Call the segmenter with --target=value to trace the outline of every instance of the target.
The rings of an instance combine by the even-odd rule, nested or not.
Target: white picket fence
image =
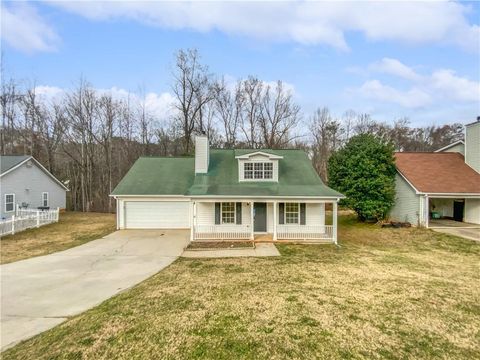
[[[4,220],[0,220],[0,236],[17,233],[30,228],[37,228],[41,226],[56,222],[58,222],[59,218],[59,208],[53,210],[43,210],[25,209],[17,209],[17,215],[13,215],[10,219]]]

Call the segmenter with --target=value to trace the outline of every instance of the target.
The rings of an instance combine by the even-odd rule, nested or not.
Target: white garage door
[[[180,229],[189,228],[190,218],[190,202],[171,202],[167,201],[161,202],[135,201],[126,201],[125,212],[126,229]]]

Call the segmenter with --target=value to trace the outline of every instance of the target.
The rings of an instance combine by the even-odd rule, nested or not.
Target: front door
[[[454,207],[453,216],[455,221],[459,221],[461,222],[463,221],[464,211],[464,202],[462,201],[454,201]]]
[[[266,203],[254,203],[254,232],[266,232],[267,230],[266,215]]]

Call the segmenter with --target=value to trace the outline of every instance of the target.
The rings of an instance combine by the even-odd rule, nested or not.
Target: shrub
[[[347,197],[342,202],[357,213],[361,221],[385,219],[394,202],[395,194],[395,176],[394,151],[393,146],[384,142],[379,138],[369,134],[361,134],[351,138],[345,146],[330,157],[328,165],[329,185],[333,188],[343,193]]]

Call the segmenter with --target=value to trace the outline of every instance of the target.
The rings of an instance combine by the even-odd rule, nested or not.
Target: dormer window
[[[267,179],[273,179],[273,162],[244,162],[244,179],[255,179],[260,180]]]
[[[250,163],[244,163],[244,178],[247,179],[253,179],[253,163],[249,162]]]
[[[241,155],[236,157],[239,162],[239,181],[278,181],[278,161],[283,157],[276,155],[258,151],[249,154]]]
[[[261,180],[265,179],[266,180],[273,179],[273,162],[244,162],[244,179],[254,179]]]

